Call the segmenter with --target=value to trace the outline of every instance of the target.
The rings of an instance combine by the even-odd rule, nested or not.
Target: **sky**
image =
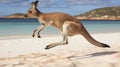
[[[120,0],[40,0],[39,3],[38,8],[40,11],[45,13],[50,12],[62,12],[67,13],[73,15],[77,15],[83,13],[84,13],[93,9],[105,7],[118,6],[120,6]],[[26,13],[27,11],[30,7],[31,2],[36,1],[34,0],[0,0],[0,16],[4,16],[16,13]]]

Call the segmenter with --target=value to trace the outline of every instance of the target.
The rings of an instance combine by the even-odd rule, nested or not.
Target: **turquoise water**
[[[31,35],[33,30],[39,26],[41,24],[35,19],[0,19],[0,36],[9,36],[24,35]],[[83,20],[85,21],[81,21],[88,31],[90,33],[106,33],[113,32],[111,33],[116,32],[120,32],[120,21],[116,20],[117,21],[111,21],[97,20]],[[41,32],[41,34],[46,35],[51,35],[60,34],[60,32],[56,29],[52,27],[49,27],[47,28]]]

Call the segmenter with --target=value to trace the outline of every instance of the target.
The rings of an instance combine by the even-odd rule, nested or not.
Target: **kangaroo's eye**
[[[27,11],[30,13],[32,13],[32,11]]]

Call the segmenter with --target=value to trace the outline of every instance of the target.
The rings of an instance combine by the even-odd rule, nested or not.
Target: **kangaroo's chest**
[[[51,27],[52,26],[60,30],[61,31],[62,31],[63,23],[64,25],[64,20],[62,18],[56,17],[39,17],[38,19],[40,23],[44,24],[48,24],[51,23]]]

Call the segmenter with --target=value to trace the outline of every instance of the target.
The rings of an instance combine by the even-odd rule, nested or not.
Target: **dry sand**
[[[59,41],[63,39],[59,36],[53,37],[44,37],[39,39],[37,38],[16,39],[8,39],[0,40],[0,67],[120,67],[120,33],[104,33],[102,34],[93,34],[92,36],[97,40],[101,42],[109,44],[112,47],[110,48],[103,48],[97,47],[87,42],[82,36],[78,35],[71,37],[69,37],[69,44],[67,45],[63,45],[52,48],[48,50],[44,50],[45,46],[51,43]]]

